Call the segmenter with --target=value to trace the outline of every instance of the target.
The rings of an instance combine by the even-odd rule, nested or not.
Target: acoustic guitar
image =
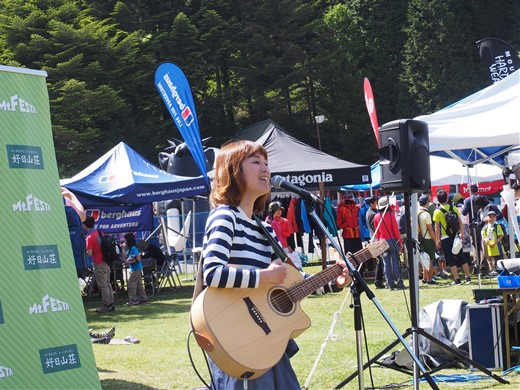
[[[209,287],[200,293],[193,303],[190,314],[191,324],[198,344],[221,370],[234,377],[254,379],[259,377],[271,368],[281,359],[290,338],[295,338],[305,331],[311,324],[309,317],[304,313],[299,304],[301,300],[327,283],[335,280],[342,272],[342,268],[335,264],[306,279],[293,266],[288,266],[288,274],[283,285],[269,285],[256,288],[219,288]],[[360,263],[376,257],[388,249],[387,241],[381,240],[370,244],[350,257],[351,263],[355,260]]]

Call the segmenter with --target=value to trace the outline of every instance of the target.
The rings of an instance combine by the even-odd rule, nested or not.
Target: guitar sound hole
[[[272,305],[274,310],[284,314],[288,314],[292,311],[294,306],[290,298],[284,289],[276,289],[271,292],[270,299]]]

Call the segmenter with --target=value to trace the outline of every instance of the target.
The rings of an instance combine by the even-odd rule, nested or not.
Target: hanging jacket
[[[362,238],[370,238],[371,234],[367,223],[366,214],[368,210],[370,207],[369,203],[369,199],[365,199],[362,206],[360,208],[358,217],[358,221],[360,228],[360,233]]]
[[[335,222],[336,218],[336,214],[335,210],[332,205],[330,196],[327,196],[325,202],[324,210],[323,215],[324,222],[329,232],[333,237],[337,237],[338,229]]]
[[[292,198],[289,203],[287,214],[287,219],[291,228],[291,233],[298,232],[300,231],[297,221],[298,219],[296,208],[297,200],[296,198]]]
[[[342,238],[361,238],[360,231],[358,215],[359,217],[359,208],[352,199],[346,199],[345,202],[338,205],[337,216],[337,222],[338,228],[343,229]]]

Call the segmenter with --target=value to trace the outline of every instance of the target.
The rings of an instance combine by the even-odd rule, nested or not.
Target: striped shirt
[[[211,211],[208,217],[203,241],[204,277],[204,284],[213,287],[224,287],[257,288],[259,284],[259,269],[266,269],[270,264],[273,256],[273,250],[263,232],[255,220],[248,217],[240,208],[223,205],[218,207]],[[262,222],[271,235],[276,239],[273,229],[269,224]]]

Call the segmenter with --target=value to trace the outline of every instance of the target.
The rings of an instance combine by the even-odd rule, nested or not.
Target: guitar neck
[[[324,285],[336,279],[343,271],[342,266],[335,264],[310,277],[296,284],[288,289],[287,292],[293,302],[297,302],[301,300]],[[359,251],[354,254],[355,259],[360,263],[362,263],[374,257],[368,247]]]

